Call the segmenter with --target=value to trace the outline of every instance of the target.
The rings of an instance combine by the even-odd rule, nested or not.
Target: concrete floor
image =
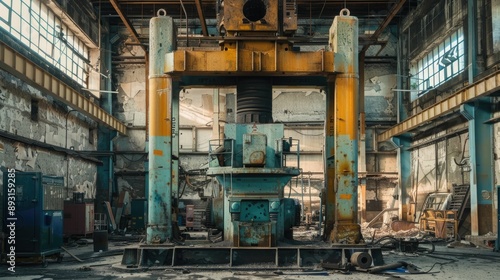
[[[131,244],[131,242],[117,241],[110,241],[108,252],[94,253],[92,244],[81,245],[72,247],[68,246],[68,250],[83,261],[79,262],[65,252],[62,263],[49,261],[48,267],[43,268],[41,264],[17,264],[15,273],[10,273],[5,265],[1,266],[0,278],[5,279],[47,280],[52,279],[157,279],[175,279],[182,280],[195,279],[199,280],[220,279],[226,280],[265,279],[394,279],[498,279],[500,274],[500,253],[494,252],[490,249],[475,247],[460,244],[454,248],[448,248],[445,242],[436,246],[434,252],[429,254],[407,254],[391,251],[384,251],[384,260],[386,264],[402,261],[413,264],[418,267],[422,274],[410,274],[403,269],[388,271],[383,274],[372,274],[354,271],[347,273],[338,271],[317,269],[312,271],[288,270],[246,270],[232,271],[228,269],[220,269],[216,271],[205,271],[194,268],[185,270],[167,268],[146,270],[135,272],[117,270],[111,266],[121,263],[121,253],[124,247]]]

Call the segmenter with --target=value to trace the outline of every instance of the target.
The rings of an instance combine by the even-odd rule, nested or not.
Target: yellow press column
[[[348,9],[343,9],[335,19],[330,30],[330,44],[335,54],[335,73],[336,71],[333,101],[334,111],[334,171],[326,175],[335,175],[334,179],[327,177],[327,191],[334,194],[335,213],[333,219],[333,229],[330,233],[330,240],[335,243],[359,243],[362,238],[357,218],[358,178],[358,123],[359,119],[358,108],[359,82],[358,71],[358,21],[356,17],[350,17]]]
[[[149,83],[149,162],[148,178],[149,182],[148,205],[147,243],[163,243],[172,239],[172,204],[171,200],[172,184],[172,78],[164,72],[165,54],[174,50],[175,36],[173,18],[165,16],[165,10],[160,10],[157,17],[152,18],[150,22]]]

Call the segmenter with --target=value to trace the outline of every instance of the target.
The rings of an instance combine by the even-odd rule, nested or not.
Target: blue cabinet
[[[57,255],[59,257],[63,243],[63,217],[64,181],[63,177],[46,176],[39,172],[17,172],[10,178],[5,172],[3,178],[4,194],[12,194],[15,187],[15,211],[8,211],[8,195],[4,195],[4,217],[5,225],[15,222],[15,252],[17,257],[41,257],[44,262],[46,256]],[[8,227],[5,231],[9,232]],[[9,244],[7,248],[13,245]]]

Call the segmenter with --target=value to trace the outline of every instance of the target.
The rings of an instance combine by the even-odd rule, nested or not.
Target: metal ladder
[[[457,216],[459,232],[465,220],[470,213],[470,194],[469,192],[470,188],[470,184],[460,184],[462,185],[452,184],[452,199],[448,206],[448,210],[457,210]]]

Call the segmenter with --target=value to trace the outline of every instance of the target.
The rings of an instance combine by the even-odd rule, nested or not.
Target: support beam
[[[468,76],[468,80],[469,84],[472,84],[477,73],[477,64],[476,60],[477,52],[477,23],[476,25],[477,19],[477,1],[467,1],[467,44]]]
[[[392,9],[384,20],[379,26],[376,31],[372,34],[371,39],[374,41],[376,41],[380,35],[385,29],[387,27],[394,17],[400,10],[404,4],[405,4],[406,0],[401,0],[395,5],[394,5]],[[368,48],[369,48],[370,44],[366,44],[361,51],[361,53],[365,53]],[[384,47],[383,45],[382,48]]]
[[[491,124],[484,123],[491,118],[491,104],[489,98],[485,97],[472,103],[465,104],[461,106],[460,110],[463,116],[467,118],[469,122],[469,145],[470,165],[471,169],[470,174],[471,223],[471,235],[474,236],[482,235],[493,231],[492,223],[496,221],[493,209],[494,186],[493,173],[494,175],[493,146],[493,129]]]
[[[206,21],[202,7],[202,0],[195,0],[198,16],[199,17],[202,29],[202,32],[203,36],[208,36],[208,31]]]
[[[392,201],[392,205],[389,205],[390,208],[396,208],[395,202],[398,201],[399,215],[400,220],[410,221],[414,221],[413,217],[408,217],[409,207],[410,203],[409,198],[409,193],[412,187],[411,176],[411,153],[409,149],[411,141],[408,137],[404,136],[397,137],[391,138],[391,142],[397,147],[398,178],[399,185],[398,188],[397,197]]]
[[[119,4],[117,0],[109,0],[111,4],[114,8],[117,13],[123,22],[128,31],[130,32],[133,38],[136,43],[141,43],[139,39],[139,36],[137,32],[130,21],[123,13]]]
[[[411,131],[433,120],[450,113],[453,111],[458,110],[461,105],[472,101],[480,97],[488,95],[496,91],[500,90],[500,71],[498,71],[476,82],[475,83],[460,90],[451,96],[439,102],[417,114],[410,117],[404,121],[394,126],[388,130],[378,135],[378,141],[380,142],[389,140],[392,137],[401,135]]]
[[[174,75],[193,75],[197,76],[204,75],[230,75],[247,76],[251,75],[268,76],[281,76],[292,75],[296,76],[305,75],[323,75],[341,70],[335,69],[334,54],[332,51],[297,52],[292,50],[292,46],[288,42],[280,41],[234,41],[226,40],[219,50],[205,51],[178,50],[173,52],[167,53],[167,62],[165,72]]]
[[[174,209],[172,215],[172,238],[178,237],[173,233],[179,233],[178,226],[178,218],[177,213],[179,213],[178,209],[179,205],[180,194],[179,189],[180,166],[179,141],[180,133],[179,127],[180,115],[179,98],[180,90],[178,81],[173,81],[172,86],[172,95],[171,99],[172,113],[172,169],[171,182],[172,186],[171,190],[172,202],[173,200],[172,208]]]
[[[359,110],[358,106],[359,90],[358,41],[358,21],[356,17],[349,16],[349,11],[345,9],[340,12],[340,16],[335,17],[333,24],[330,30],[330,44],[336,54],[341,57],[334,68],[342,73],[335,76],[334,104],[334,164],[335,179],[329,178],[324,180],[329,182],[326,192],[335,194],[335,209],[333,229],[330,233],[329,238],[333,243],[346,243],[350,244],[359,243],[362,239],[358,217],[358,134]],[[331,200],[326,203],[331,204]],[[333,181],[333,185],[329,184]]]
[[[358,172],[358,177],[360,180],[359,184],[360,186],[359,193],[360,199],[360,213],[359,217],[361,220],[361,222],[366,222],[366,185],[367,181],[366,156],[366,135],[365,108],[365,104],[364,83],[365,77],[364,73],[365,63],[365,53],[359,53],[359,98],[358,96],[359,104],[359,149]]]
[[[326,91],[326,107],[325,130],[325,147],[324,156],[325,192],[322,197],[323,204],[325,205],[325,212],[324,223],[323,238],[328,239],[335,223],[335,215],[336,201],[334,185],[335,185],[335,110],[335,103],[334,92],[335,88],[334,77],[331,77],[331,82],[329,82]]]
[[[123,134],[126,134],[127,127],[114,117],[101,108],[98,104],[87,98],[46,71],[2,42],[0,42],[0,67],[19,78],[29,83],[29,84],[63,102],[90,118],[106,126]]]
[[[108,154],[100,157],[104,165],[97,167],[95,209],[96,213],[105,213],[105,208],[104,203],[112,201],[113,186],[116,186],[114,178],[114,157],[113,159],[114,145],[113,139],[116,135],[116,132],[110,130],[105,127],[98,129],[98,135],[97,150]],[[99,55],[102,59],[100,72],[106,69],[111,69],[111,53],[107,52],[111,47],[108,38],[105,38],[102,49],[97,50],[100,52]],[[102,93],[100,101],[101,108],[111,115],[113,112],[112,92]],[[108,91],[112,89],[112,84],[111,79],[106,79],[96,87],[94,87]],[[103,36],[109,37],[109,33]]]

